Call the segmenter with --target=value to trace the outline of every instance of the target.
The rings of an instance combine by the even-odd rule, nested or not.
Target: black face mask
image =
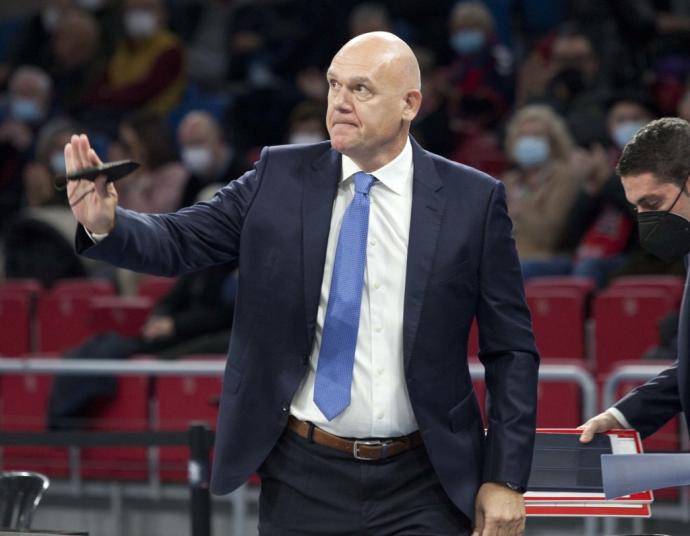
[[[690,221],[678,215],[671,212],[684,190],[682,188],[672,205],[667,211],[648,211],[639,213],[637,219],[641,246],[650,253],[665,261],[670,262],[680,259],[690,252]]]

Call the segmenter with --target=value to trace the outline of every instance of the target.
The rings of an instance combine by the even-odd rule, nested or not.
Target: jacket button
[[[284,401],[281,409],[282,409],[283,412],[288,412],[290,406],[288,402]]]

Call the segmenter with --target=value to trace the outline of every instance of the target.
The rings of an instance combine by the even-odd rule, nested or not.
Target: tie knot
[[[374,176],[361,171],[354,174],[354,178],[355,186],[355,192],[363,194],[368,194],[371,187],[376,180]]]

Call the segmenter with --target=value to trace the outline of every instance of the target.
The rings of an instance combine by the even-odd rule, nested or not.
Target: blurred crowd
[[[375,3],[352,0],[44,0],[33,9],[0,20],[0,233],[3,237],[3,271],[6,277],[40,277],[48,286],[52,279],[78,272],[96,275],[108,269],[69,258],[74,227],[64,192],[54,189],[54,177],[65,172],[62,148],[73,132],[87,132],[102,160],[134,159],[142,167],[117,185],[122,207],[149,212],[168,212],[209,197],[216,189],[249,169],[264,145],[314,142],[327,139],[324,121],[327,92],[325,70],[333,54],[350,37],[373,30],[392,31],[412,45],[421,66],[424,101],[412,133],[425,148],[493,175],[505,182],[518,250],[525,278],[548,274],[575,274],[594,278],[601,287],[618,274],[680,272],[683,266],[667,265],[643,253],[637,245],[635,219],[613,169],[623,146],[647,121],[672,114],[690,120],[690,2],[682,0],[383,0]],[[55,264],[64,257],[64,264],[45,270],[48,258]]]

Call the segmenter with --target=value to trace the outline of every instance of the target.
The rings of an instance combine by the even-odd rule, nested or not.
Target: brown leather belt
[[[421,446],[423,442],[420,432],[415,432],[406,436],[388,439],[376,440],[349,440],[325,431],[308,422],[299,420],[289,415],[288,428],[302,437],[324,446],[348,453],[355,459],[368,461],[381,460],[394,456],[411,449]]]

